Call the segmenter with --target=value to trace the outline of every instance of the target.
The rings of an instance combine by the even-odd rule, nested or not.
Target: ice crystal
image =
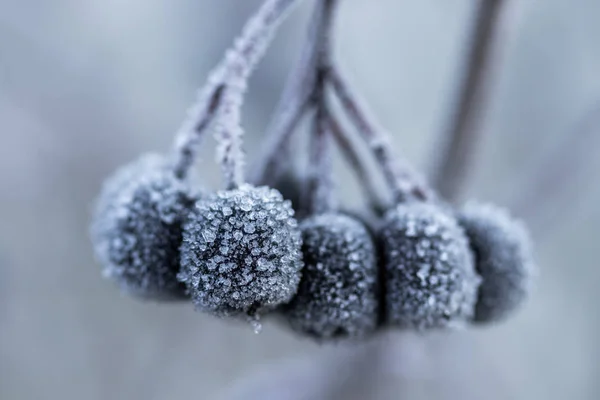
[[[123,291],[147,298],[162,299],[184,297],[184,286],[177,281],[176,276],[179,269],[179,247],[181,242],[182,218],[194,202],[197,195],[192,194],[187,184],[176,178],[164,157],[154,154],[148,154],[118,170],[105,184],[97,202],[93,217],[91,233],[96,256],[103,266],[105,276],[117,282]]]

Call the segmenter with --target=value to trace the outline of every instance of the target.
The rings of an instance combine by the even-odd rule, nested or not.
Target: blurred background
[[[87,236],[91,205],[106,175],[143,152],[168,150],[175,131],[195,92],[260,0],[57,0],[50,2],[0,0],[0,297],[0,400],[56,399],[599,399],[600,269],[597,264],[600,188],[600,3],[596,0],[517,0],[509,38],[494,81],[483,135],[464,195],[509,206],[532,227],[541,274],[534,296],[524,309],[504,324],[484,329],[419,336],[389,332],[363,345],[320,346],[297,337],[276,324],[267,324],[259,336],[249,326],[218,320],[194,312],[190,305],[155,305],[120,296],[113,284],[102,279]],[[428,170],[439,147],[456,88],[475,0],[348,0],[342,3],[337,28],[336,55],[383,123],[394,133],[396,147],[419,167]],[[246,145],[250,162],[260,156],[261,136],[286,74],[297,58],[312,1],[308,1],[287,21],[253,79],[243,115],[248,133]],[[218,188],[220,174],[213,160],[213,139],[206,140],[198,169],[206,186]],[[339,189],[348,199],[358,194],[347,170],[339,168]]]

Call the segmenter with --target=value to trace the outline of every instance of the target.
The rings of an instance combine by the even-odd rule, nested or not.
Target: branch
[[[205,85],[199,92],[196,103],[192,105],[176,135],[174,171],[179,178],[185,177],[194,160],[199,141],[215,118],[223,118],[226,122],[219,127],[219,140],[222,144],[220,154],[228,186],[234,185],[242,180],[243,155],[241,148],[241,137],[243,133],[239,124],[239,111],[249,76],[264,54],[277,27],[294,5],[298,4],[301,0],[266,0],[257,12],[248,20],[241,34],[219,65],[211,72]]]
[[[493,57],[501,43],[502,38],[499,34],[501,19],[507,0],[480,0],[476,14],[474,30],[471,38],[465,66],[465,72],[456,101],[456,106],[447,125],[448,131],[443,136],[447,139],[447,144],[434,173],[434,187],[438,189],[441,196],[449,200],[456,200],[468,176],[468,170],[471,164],[474,153],[482,132],[478,125],[482,114],[487,104],[486,91],[490,83]]]
[[[356,94],[352,93],[346,80],[335,67],[330,69],[329,80],[334,90],[349,118],[373,153],[375,158],[382,170],[389,186],[392,190],[396,201],[405,201],[411,198],[426,200],[434,197],[433,191],[426,185],[420,175],[407,163],[402,161],[394,154],[389,133],[382,129],[372,116],[364,103],[360,101]]]

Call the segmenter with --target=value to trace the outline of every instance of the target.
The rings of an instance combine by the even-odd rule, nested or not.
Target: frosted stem
[[[343,129],[338,120],[329,112],[327,121],[329,130],[342,152],[344,157],[353,170],[364,192],[367,197],[372,208],[377,209],[382,209],[382,202],[377,194],[378,192],[374,185],[370,175],[366,167],[358,150],[349,136],[347,131]]]
[[[222,121],[218,127],[217,137],[220,144],[219,159],[223,167],[227,187],[234,186],[243,181],[243,169],[244,159],[241,147],[243,131],[240,125],[240,109],[249,76],[266,51],[276,29],[289,12],[292,6],[303,0],[265,0],[257,12],[248,20],[241,33],[218,66],[211,72],[205,85],[199,92],[197,100],[188,111],[187,115],[178,131],[175,146],[175,171],[178,176],[184,177],[193,163],[199,142],[215,117]]]
[[[364,102],[360,101],[355,93],[352,93],[346,80],[335,67],[330,69],[329,80],[334,90],[350,120],[356,127],[358,131],[374,155],[377,162],[381,168],[388,183],[393,192],[396,201],[405,201],[409,199],[427,200],[434,196],[433,192],[424,182],[422,178],[407,162],[403,162],[394,154],[389,133],[384,130],[371,115]]]
[[[270,183],[275,180],[289,152],[288,146],[291,137],[303,115],[308,109],[314,98],[314,89],[316,84],[319,54],[323,51],[323,46],[329,46],[327,37],[330,33],[330,28],[332,24],[337,0],[318,0],[309,29],[306,41],[299,61],[288,77],[281,97],[274,113],[265,137],[265,151],[255,168],[253,175],[253,181],[265,184]]]
[[[328,111],[324,100],[322,96],[318,103],[315,111],[314,126],[310,142],[308,186],[306,191],[308,210],[310,214],[322,214],[335,208],[333,194],[334,190],[333,169],[331,151],[331,137],[327,117]]]

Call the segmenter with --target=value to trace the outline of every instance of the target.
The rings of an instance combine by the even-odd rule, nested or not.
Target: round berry
[[[301,238],[290,202],[283,199],[279,192],[271,188],[243,185],[237,189],[219,192],[199,201],[192,210],[184,227],[183,242],[181,249],[181,271],[178,277],[187,287],[197,308],[221,316],[249,315],[254,316],[290,300],[297,288],[300,278],[300,271],[303,265],[301,255]]]
[[[180,298],[185,298],[185,287],[175,279],[179,269],[179,250],[182,234],[181,220],[196,199],[187,184],[175,177],[164,157],[154,154],[147,154],[134,162],[123,167],[107,180],[97,201],[92,223],[91,234],[96,255],[103,267],[104,275],[118,283],[123,291],[145,298],[161,300]]]
[[[366,336],[376,329],[378,321],[378,273],[375,247],[369,232],[362,223],[346,215],[334,213],[310,216],[300,224],[303,239],[302,250],[305,264],[297,294],[284,309],[285,315],[293,329],[319,339],[357,338]]]
[[[480,279],[475,271],[472,255],[464,232],[453,217],[435,203],[401,203],[386,213],[380,235],[384,261],[387,320],[390,324],[405,328],[425,329],[461,326],[473,316]]]
[[[469,203],[459,213],[459,222],[464,228],[469,238],[475,257],[476,269],[483,279],[479,291],[474,320],[483,323],[499,321],[505,318],[521,305],[528,296],[535,271],[530,241],[528,234],[524,226],[510,217],[506,211],[492,205]]]

